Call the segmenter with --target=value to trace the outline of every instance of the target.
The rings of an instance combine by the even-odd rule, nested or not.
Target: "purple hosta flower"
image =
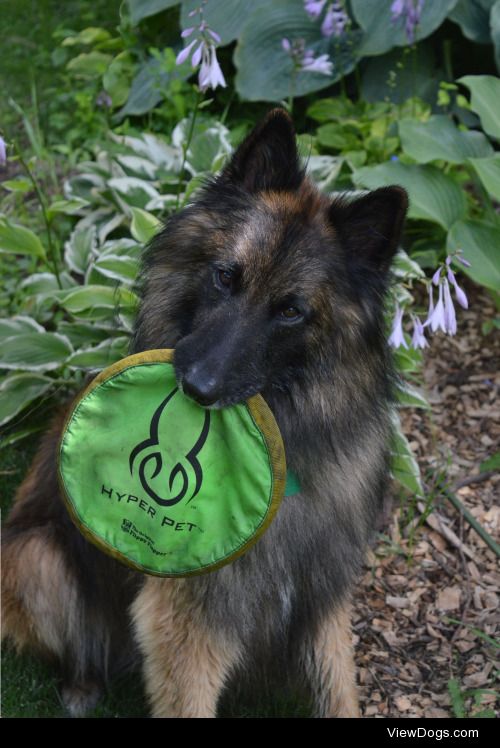
[[[217,59],[215,46],[211,45],[210,47],[204,46],[202,50],[202,57],[203,59],[199,75],[199,86],[202,91],[206,91],[209,87],[213,89],[220,85],[220,86],[225,87],[226,83]]]
[[[424,326],[421,321],[417,316],[412,315],[412,317],[414,328],[411,344],[414,349],[424,348],[429,346],[424,333]]]
[[[455,335],[457,330],[455,309],[452,301],[448,279],[445,277],[440,279],[439,284],[439,294],[437,304],[433,308],[432,299],[432,291],[430,291],[430,302],[428,318],[423,326],[430,326],[432,333],[441,330],[448,335]]]
[[[0,135],[0,167],[2,167],[6,165],[7,158],[6,151],[6,145],[4,140]]]
[[[316,72],[331,76],[333,69],[333,64],[328,55],[324,54],[316,58],[314,56],[314,50],[305,50],[305,41],[301,38],[297,39],[292,42],[284,37],[281,42],[283,50],[291,57],[296,71],[311,72]]]
[[[304,0],[304,9],[312,19],[318,18],[321,14],[326,3],[326,0]]]
[[[389,345],[395,348],[402,346],[407,349],[408,347],[404,335],[403,331],[402,322],[404,310],[396,303],[396,309],[391,334],[388,340]]]
[[[300,69],[305,72],[316,72],[331,76],[333,69],[333,64],[328,55],[324,54],[314,59],[314,54],[311,50],[307,50],[303,57]]]
[[[464,291],[458,285],[454,272],[448,267],[447,275],[449,281],[454,287],[457,301],[464,309],[468,309],[468,300],[466,295]]]
[[[187,38],[195,33],[195,38],[177,55],[176,64],[181,65],[186,61],[192,52],[191,61],[192,67],[196,69],[201,64],[198,80],[199,87],[203,93],[209,88],[223,87],[227,85],[218,61],[216,53],[216,44],[220,44],[221,38],[218,33],[209,28],[203,17],[203,10],[206,0],[202,1],[201,6],[188,14],[189,17],[200,16],[200,24],[186,29],[181,34],[182,38]]]
[[[456,257],[457,261],[458,261],[463,265],[466,267],[471,267],[471,263],[459,254],[457,254]]]
[[[112,108],[112,100],[108,93],[104,91],[101,91],[96,98],[96,106],[103,108]]]
[[[437,304],[434,306],[433,301],[432,286],[429,287],[429,294],[430,296],[428,317],[423,327],[430,326],[432,332],[436,332],[436,330],[440,329],[444,332],[446,332],[444,313],[443,292],[443,286],[440,282],[439,289],[439,295]]]
[[[445,277],[442,282],[444,299],[444,312],[446,332],[450,335],[455,335],[457,330],[456,317],[455,311],[450,291],[448,280]]]
[[[436,286],[443,282],[442,275],[445,270],[448,282],[453,285],[458,303],[466,310],[468,307],[468,300],[466,294],[459,286],[456,279],[455,274],[451,268],[451,263],[454,257],[458,260],[462,259],[456,254],[448,255],[444,265],[439,266],[432,278],[432,283]]]
[[[349,17],[339,2],[335,2],[329,5],[321,26],[321,31],[324,37],[329,37],[333,36],[338,37],[342,36],[345,29],[349,22]]]
[[[420,22],[422,12],[425,0],[394,0],[391,6],[392,24],[403,18],[405,27],[405,32],[410,45],[415,41],[416,30]]]

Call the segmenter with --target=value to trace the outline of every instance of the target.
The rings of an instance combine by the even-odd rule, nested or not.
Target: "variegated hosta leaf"
[[[19,334],[3,340],[0,352],[0,368],[15,370],[38,371],[42,372],[56,369],[65,364],[69,356],[74,352],[69,340],[61,334],[48,332],[40,333],[31,332]]]
[[[325,155],[312,155],[307,160],[307,171],[320,190],[326,193],[330,193],[334,189],[336,180],[344,162],[344,158]]]
[[[393,418],[393,436],[391,446],[391,471],[394,479],[398,482],[411,493],[418,496],[424,496],[424,491],[420,474],[420,469],[406,437],[402,432],[399,417],[395,412]]]
[[[20,315],[10,318],[0,318],[0,341],[3,341],[3,339],[15,336],[19,334],[32,333],[44,333],[45,329],[34,319],[28,316]]]
[[[64,258],[67,266],[74,272],[83,275],[92,259],[97,253],[97,244],[96,229],[94,224],[86,227],[78,226],[72,233],[69,239],[65,244]]]
[[[401,380],[398,384],[397,389],[397,396],[400,406],[405,407],[414,407],[429,410],[430,408],[430,404],[424,394],[418,389],[406,381]]]
[[[129,343],[129,337],[123,336],[103,341],[97,345],[80,350],[68,358],[67,365],[72,368],[90,370],[98,370],[103,369],[127,355]]]
[[[46,392],[53,384],[53,380],[42,375],[27,373],[21,373],[19,374],[12,374],[4,378],[0,384],[0,426],[2,426],[11,420],[35,399]]]
[[[425,277],[425,274],[420,265],[410,258],[406,252],[400,247],[392,262],[391,269],[394,275],[399,278],[415,279]]]
[[[68,311],[76,315],[81,312],[95,308],[114,309],[118,310],[121,307],[134,307],[137,303],[137,296],[131,291],[122,287],[114,288],[102,285],[89,285],[77,288],[68,292],[61,301],[61,305]]]
[[[132,236],[139,242],[145,244],[156,234],[160,227],[160,223],[156,217],[146,211],[139,208],[131,207],[132,217],[131,227],[130,228]]]

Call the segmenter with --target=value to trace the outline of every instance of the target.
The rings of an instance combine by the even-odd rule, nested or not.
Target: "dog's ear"
[[[296,190],[300,185],[304,177],[304,172],[300,167],[293,124],[285,110],[277,108],[270,111],[264,120],[258,125],[253,130],[239,146],[220,176],[221,182],[229,182],[240,185],[251,193],[270,190],[282,191],[287,190]]]
[[[405,190],[398,186],[389,186],[375,190],[349,202],[345,198],[335,199],[330,206],[329,213],[330,220],[347,252],[349,261],[383,271],[388,271],[392,259],[397,250],[408,205],[408,197]]]

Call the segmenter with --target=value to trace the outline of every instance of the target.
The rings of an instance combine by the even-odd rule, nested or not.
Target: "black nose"
[[[182,388],[185,394],[200,404],[205,406],[213,404],[220,398],[220,390],[219,383],[215,377],[206,374],[196,365],[192,365],[182,379]]]

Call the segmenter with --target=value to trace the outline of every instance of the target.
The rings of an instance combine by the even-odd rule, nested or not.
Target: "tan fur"
[[[145,684],[152,708],[152,714],[156,717],[215,717],[218,698],[229,674],[240,658],[238,649],[229,641],[208,628],[203,619],[202,612],[189,594],[189,580],[160,579],[149,578],[132,606],[132,613],[137,641],[144,657]]]
[[[2,588],[2,638],[10,638],[18,650],[28,647],[53,655],[62,656],[66,639],[70,630],[78,627],[78,610],[77,592],[64,565],[59,552],[53,546],[45,534],[34,532],[29,538],[24,537],[10,543],[3,549]]]
[[[330,615],[322,625],[314,641],[313,656],[306,661],[306,668],[310,679],[317,691],[317,701],[320,717],[360,717],[357,689],[355,683],[355,670],[350,620],[350,606],[345,605]]]

